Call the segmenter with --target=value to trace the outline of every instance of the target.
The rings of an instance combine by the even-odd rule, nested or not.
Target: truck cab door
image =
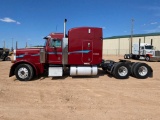
[[[49,64],[62,64],[62,51],[61,40],[57,39],[50,39],[47,50],[47,60]]]
[[[144,55],[145,53],[145,51],[144,46],[141,46],[140,49],[140,55]]]
[[[84,64],[90,64],[92,62],[93,56],[93,45],[91,44],[93,44],[91,40],[86,40],[84,41],[83,42],[82,48],[83,50],[82,59]]]

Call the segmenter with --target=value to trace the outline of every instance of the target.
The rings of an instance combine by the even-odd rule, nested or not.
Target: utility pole
[[[18,49],[18,42],[16,40],[16,49]]]
[[[13,51],[13,38],[11,38],[12,40],[12,46],[11,51]]]
[[[28,46],[27,41],[26,43],[26,49]]]
[[[4,50],[5,48],[5,39],[4,41]]]
[[[134,23],[134,19],[132,17],[131,22],[131,36],[129,48],[130,48],[129,51],[131,54],[132,52],[132,48],[133,36]]]

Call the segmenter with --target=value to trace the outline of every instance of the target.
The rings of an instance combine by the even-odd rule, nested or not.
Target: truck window
[[[47,43],[47,40],[45,40],[44,45],[45,47]]]
[[[61,47],[61,40],[59,40],[55,39],[57,40],[53,39],[50,41],[50,47]]]
[[[145,46],[145,49],[153,49],[153,46]]]

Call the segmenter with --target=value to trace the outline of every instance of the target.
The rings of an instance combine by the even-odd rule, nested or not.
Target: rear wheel
[[[130,55],[128,53],[127,58],[128,59],[130,59]]]
[[[148,77],[149,77],[149,76],[151,72],[151,70],[149,66],[145,63],[137,63],[134,67],[133,72],[135,77],[142,79],[144,79]]]
[[[28,81],[32,79],[34,74],[33,72],[33,68],[28,64],[21,64],[17,66],[15,70],[15,74],[17,79],[21,81]]]
[[[116,62],[114,68],[113,73],[114,77],[118,79],[125,79],[129,77],[130,73],[130,68],[128,64],[121,62],[117,63]]]
[[[131,69],[131,75],[135,77],[134,73],[135,65],[139,63],[140,62],[136,62],[132,64]]]

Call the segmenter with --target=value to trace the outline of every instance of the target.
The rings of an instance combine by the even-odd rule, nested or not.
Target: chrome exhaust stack
[[[64,38],[66,38],[66,25],[67,19],[65,19],[64,22]]]
[[[63,69],[66,69],[65,65],[69,64],[68,63],[68,38],[66,36],[66,25],[67,19],[65,19],[64,22],[64,37],[62,41],[62,59]]]

